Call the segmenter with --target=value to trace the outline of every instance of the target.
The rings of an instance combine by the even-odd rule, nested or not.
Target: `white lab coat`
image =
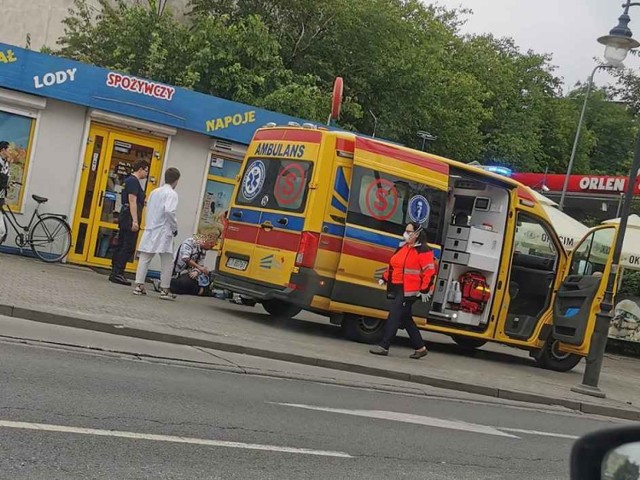
[[[156,189],[150,194],[145,212],[145,226],[138,250],[147,253],[173,253],[173,235],[178,229],[176,214],[178,202],[178,195],[170,185],[165,185]]]

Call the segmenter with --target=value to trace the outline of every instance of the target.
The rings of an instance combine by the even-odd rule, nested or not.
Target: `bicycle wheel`
[[[58,262],[66,256],[71,246],[71,231],[69,226],[63,218],[52,216],[45,216],[38,221],[31,230],[29,234],[29,242],[34,253],[40,259],[45,262],[52,263]]]

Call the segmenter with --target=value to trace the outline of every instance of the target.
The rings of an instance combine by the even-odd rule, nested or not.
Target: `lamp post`
[[[637,138],[634,159],[627,182],[627,186],[620,214],[620,221],[618,233],[613,249],[612,258],[612,266],[608,278],[604,297],[600,305],[600,310],[596,316],[596,321],[584,372],[582,383],[570,390],[578,393],[605,398],[605,393],[599,389],[598,384],[606,344],[613,306],[615,281],[618,270],[622,247],[625,234],[636,181],[640,167],[640,132]],[[617,26],[612,29],[608,35],[598,38],[598,42],[605,45],[605,58],[611,65],[621,66],[629,51],[640,46],[640,42],[632,38],[632,33],[628,26],[630,19],[628,14],[630,6],[640,6],[640,3],[632,3],[631,0],[627,0]]]
[[[427,141],[431,142],[437,140],[437,136],[431,134],[431,133],[424,131],[420,130],[417,132],[417,136],[422,139],[422,146],[421,150],[425,152],[426,143]]]
[[[588,77],[587,86],[577,128],[569,161],[559,202],[558,207],[562,212],[564,208],[564,203],[569,181],[573,166],[574,161],[578,146],[585,114],[590,93],[593,86],[594,76],[597,70],[612,68],[615,66],[611,64],[607,64],[605,65],[599,65],[594,68],[590,76]]]

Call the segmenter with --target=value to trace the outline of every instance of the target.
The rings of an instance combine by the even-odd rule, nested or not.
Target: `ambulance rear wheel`
[[[570,371],[572,369],[579,363],[582,357],[578,355],[560,351],[559,346],[559,341],[550,337],[545,344],[542,351],[534,357],[539,366],[545,369],[562,372]]]
[[[487,341],[474,338],[455,335],[450,336],[454,341],[457,344],[461,347],[465,349],[476,349],[481,347],[487,343]]]
[[[358,315],[353,315],[349,314],[344,317],[342,324],[343,333],[347,339],[361,343],[372,344],[377,344],[382,340],[384,333],[384,320]]]
[[[276,299],[272,299],[270,300],[266,300],[262,302],[263,308],[271,315],[275,317],[282,318],[290,318],[298,314],[302,309],[299,307],[293,304]]]

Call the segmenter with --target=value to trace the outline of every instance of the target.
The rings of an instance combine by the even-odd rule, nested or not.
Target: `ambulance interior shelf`
[[[430,316],[434,320],[460,324],[475,328],[483,328],[488,322],[490,301],[496,285],[507,215],[509,195],[507,189],[474,180],[462,178],[453,178],[447,205],[446,216],[451,221],[445,227],[443,246]]]

